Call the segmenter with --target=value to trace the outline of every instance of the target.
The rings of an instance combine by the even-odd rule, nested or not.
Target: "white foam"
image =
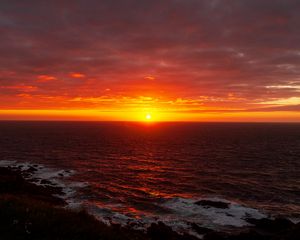
[[[145,231],[151,224],[152,223],[157,221],[152,217],[148,216],[143,216],[143,218],[134,218],[121,213],[116,212],[112,211],[110,207],[108,206],[104,207],[100,207],[92,204],[88,204],[84,206],[86,207],[85,208],[90,214],[94,216],[100,221],[108,225],[116,224],[120,224],[123,227],[130,225],[132,229],[136,230]]]
[[[0,160],[0,167],[11,167],[20,169],[22,171],[27,171],[34,167],[35,171],[30,171],[29,174],[24,175],[25,180],[32,181],[35,185],[50,186],[54,186],[62,188],[63,195],[53,195],[62,198],[68,203],[73,201],[69,199],[75,194],[77,188],[81,188],[87,186],[87,183],[83,182],[64,181],[76,172],[72,170],[65,170],[46,167],[41,164],[36,164],[25,162],[20,163],[16,161],[6,160]],[[46,182],[42,180],[48,181]]]
[[[15,161],[1,160],[0,166],[5,167],[5,166],[16,167],[24,171],[29,170],[32,166],[37,170],[33,172],[28,176],[25,176],[28,180],[35,179],[35,184],[48,185],[50,184],[42,184],[42,180],[47,180],[53,186],[57,186],[62,188],[64,195],[58,196],[65,200],[68,208],[75,209],[83,208],[96,217],[100,221],[108,225],[115,224],[119,224],[122,226],[126,226],[130,225],[133,229],[140,230],[145,230],[153,223],[161,221],[178,233],[181,234],[186,233],[202,239],[202,235],[199,234],[192,228],[191,223],[195,223],[200,226],[215,230],[223,230],[227,227],[242,227],[250,225],[245,218],[250,218],[259,219],[268,217],[264,214],[255,209],[247,207],[237,203],[220,198],[204,198],[200,199],[182,198],[173,198],[165,199],[157,205],[166,209],[169,213],[164,213],[153,215],[142,215],[134,217],[111,210],[117,207],[108,205],[103,206],[99,206],[93,203],[89,203],[75,197],[76,190],[88,185],[84,182],[78,182],[64,181],[69,177],[76,172],[48,168],[42,165],[27,163],[18,163]],[[195,203],[200,200],[206,200],[227,203],[229,208],[219,208],[202,206]]]
[[[216,198],[190,199],[180,198],[171,198],[161,205],[171,210],[183,219],[200,224],[200,225],[208,227],[215,229],[224,226],[242,227],[245,226],[250,225],[246,220],[246,218],[260,219],[268,216],[255,209],[246,207],[236,203],[228,201],[224,199]],[[223,209],[219,208],[211,207],[205,207],[200,205],[194,204],[200,200],[207,200],[219,202],[223,202],[228,204],[228,208]]]
[[[296,224],[300,223],[300,218],[293,218],[292,217],[288,218],[289,220],[295,224]]]
[[[7,160],[0,160],[0,167],[6,167],[14,165],[16,162],[17,161]]]
[[[187,233],[201,239],[203,236],[199,234],[192,228],[191,223],[195,223],[200,226],[215,230],[223,230],[227,227],[242,227],[250,225],[246,220],[246,218],[251,218],[260,219],[268,216],[255,209],[243,206],[237,203],[231,202],[227,200],[219,198],[188,199],[186,198],[170,198],[159,204],[159,206],[167,209],[172,213],[164,214],[160,214],[148,216],[140,216],[140,218],[134,218],[121,213],[113,212],[109,206],[109,205],[101,207],[92,204],[87,204],[86,208],[90,214],[94,215],[99,220],[109,225],[112,223],[116,223],[122,226],[130,225],[133,229],[142,230],[146,230],[151,224],[161,221],[178,233],[181,234]],[[224,209],[203,206],[195,204],[198,200],[207,200],[228,203],[228,208]]]

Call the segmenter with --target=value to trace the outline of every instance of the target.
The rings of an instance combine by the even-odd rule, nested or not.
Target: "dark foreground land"
[[[77,240],[91,240],[136,239],[151,240],[162,239],[191,240],[197,238],[187,235],[179,235],[170,228],[162,223],[152,224],[145,233],[121,227],[117,225],[112,226],[108,226],[98,221],[84,211],[72,211],[64,208],[65,202],[59,198],[52,195],[61,193],[61,189],[57,187],[45,186],[38,186],[33,183],[26,181],[23,176],[30,173],[22,172],[16,168],[0,168],[0,240],[22,239],[39,240]],[[288,220],[284,219],[274,219],[276,220],[264,219],[260,220],[248,219],[254,226],[234,234],[220,233],[192,224],[192,227],[206,240],[300,240],[300,224],[294,224]],[[34,169],[29,169],[29,171],[34,171]],[[203,204],[213,204],[204,202]]]

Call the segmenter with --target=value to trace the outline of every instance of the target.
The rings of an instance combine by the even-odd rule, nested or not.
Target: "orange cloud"
[[[46,82],[50,81],[57,80],[57,78],[53,76],[47,75],[39,75],[37,79],[38,82]]]
[[[12,85],[10,86],[0,86],[1,89],[8,89],[19,90],[25,92],[29,92],[36,91],[38,88],[36,86],[26,85]]]
[[[84,74],[80,73],[70,73],[70,76],[74,78],[83,78],[86,76]]]
[[[153,76],[147,76],[145,77],[143,78],[145,79],[150,80],[154,80],[157,79]]]
[[[49,111],[43,116],[51,118],[51,114],[58,116],[65,114],[53,112],[53,109],[64,109],[70,116],[82,114],[91,119],[93,114],[98,117],[100,111],[111,114],[111,119],[134,119],[133,111],[141,113],[143,119],[147,111],[157,120],[156,111],[160,111],[160,119],[203,120],[206,115],[206,120],[235,119],[239,116],[249,120],[262,119],[295,119],[292,114],[299,117],[300,92],[299,77],[300,41],[298,41],[299,33],[296,23],[300,22],[300,16],[292,0],[286,0],[283,8],[281,1],[269,1],[261,5],[261,0],[241,1],[231,1],[229,8],[227,1],[170,1],[169,5],[160,1],[138,1],[142,3],[132,5],[130,0],[123,0],[119,5],[110,1],[95,1],[83,8],[80,4],[72,4],[72,10],[68,16],[68,25],[61,16],[62,5],[57,2],[49,3],[26,1],[23,6],[30,9],[30,14],[26,15],[14,10],[20,8],[20,2],[11,0],[5,15],[1,16],[1,22],[14,24],[5,24],[3,36],[0,40],[0,58],[2,69],[0,69],[0,109],[32,109]],[[46,17],[46,21],[36,21],[35,16],[41,14]],[[148,15],[134,13],[143,12],[146,7]],[[78,14],[74,14],[79,12],[82,17],[78,25]],[[49,29],[40,35],[40,29]],[[210,16],[218,16],[212,22]],[[15,37],[18,41],[11,41],[11,36]],[[69,34],[71,30],[80,35]],[[26,111],[15,114],[30,114]],[[156,21],[154,27],[151,17]],[[128,115],[124,116],[118,112],[123,112]],[[163,17],[158,9],[165,13]],[[87,109],[93,111],[86,114]],[[280,109],[282,116],[277,113]]]

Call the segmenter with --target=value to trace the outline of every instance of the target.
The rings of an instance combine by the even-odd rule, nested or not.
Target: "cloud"
[[[24,92],[29,92],[36,91],[37,89],[37,87],[36,86],[26,85],[11,85],[7,86],[0,86],[0,89],[4,89],[13,90]]]
[[[285,98],[272,100],[264,102],[261,102],[261,104],[278,105],[288,105],[300,103],[300,97],[292,97],[288,98]]]
[[[37,81],[40,82],[47,82],[55,80],[57,80],[57,78],[53,76],[45,75],[40,75],[37,77]]]
[[[84,74],[80,73],[70,73],[69,76],[73,78],[83,78],[86,76]]]
[[[283,111],[300,112],[300,104],[296,104],[298,105],[290,105],[280,106],[264,107],[265,108],[251,109],[247,111],[258,112],[266,112]]]
[[[0,9],[0,98],[10,106],[19,105],[12,97],[20,94],[34,91],[36,97],[27,100],[26,106],[36,106],[37,96],[54,96],[52,104],[49,98],[46,103],[58,107],[62,104],[56,99],[100,99],[108,93],[104,89],[112,89],[108,92],[112,98],[135,98],[141,95],[162,99],[164,104],[178,98],[198,100],[201,96],[208,96],[201,104],[208,107],[220,106],[229,109],[248,109],[251,104],[267,104],[276,99],[298,99],[292,103],[296,105],[299,97],[300,73],[300,5],[298,0],[256,0],[224,1],[198,0],[146,1],[136,0],[112,1],[108,0],[100,1],[93,0],[59,1],[43,2],[30,0],[28,1],[1,1]],[[159,79],[159,81],[144,81],[149,80]],[[25,86],[32,86],[31,90]]]

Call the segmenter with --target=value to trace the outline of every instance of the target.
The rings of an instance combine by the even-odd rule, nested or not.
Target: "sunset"
[[[139,121],[139,113],[150,111],[160,112],[158,121],[289,121],[300,122],[299,43],[299,1],[231,1],[229,5],[226,1],[173,1],[169,3],[162,1],[130,1],[124,0],[119,2],[105,1],[53,1],[46,3],[31,1],[5,1],[1,3],[0,76],[0,119],[25,120],[64,120]]]
[[[48,0],[0,0],[0,240],[258,240],[300,240],[300,0]]]

